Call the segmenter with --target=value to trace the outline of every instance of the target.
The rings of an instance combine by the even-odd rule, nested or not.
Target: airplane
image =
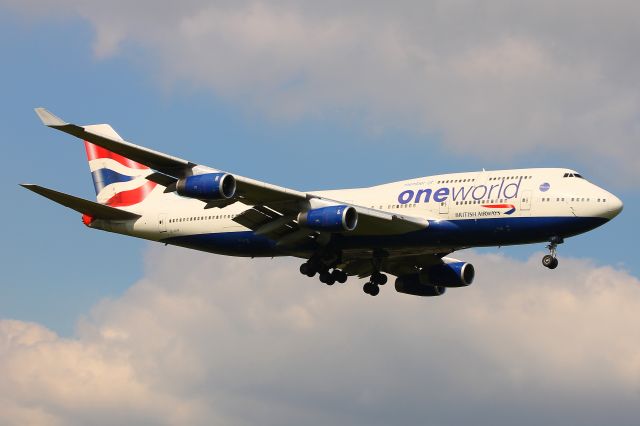
[[[547,243],[548,254],[543,257],[542,264],[552,270],[558,266],[557,247],[566,238],[593,230],[617,216],[624,207],[618,197],[588,181],[576,171],[563,168],[540,168],[468,172],[434,175],[362,188],[304,192],[271,184],[199,164],[124,141],[108,124],[79,126],[64,121],[43,108],[35,108],[42,124],[74,136],[84,141],[97,198],[95,202],[32,184],[21,184],[25,188],[82,214],[82,223],[91,228],[222,255],[253,257],[293,256],[304,260],[299,271],[309,277],[319,276],[320,281],[328,285],[345,282],[349,276],[368,279],[363,287],[365,293],[375,297],[391,275],[395,276],[395,291],[416,296],[440,296],[449,288],[466,287],[474,281],[475,270],[471,263],[449,257],[455,251],[468,248],[540,243]]]

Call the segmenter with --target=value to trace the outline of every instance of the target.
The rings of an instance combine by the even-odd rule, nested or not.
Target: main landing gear
[[[336,268],[340,263],[339,257],[335,255],[315,255],[300,266],[300,273],[309,277],[314,277],[317,273],[321,282],[328,285],[332,285],[337,282],[341,283],[345,283],[348,277],[344,271]],[[380,272],[382,259],[382,256],[375,256],[372,260],[373,271],[368,282],[364,285],[363,289],[365,293],[374,296],[378,295],[380,291],[379,286],[387,283],[388,279],[387,275]]]
[[[542,264],[549,269],[554,269],[558,266],[557,251],[557,245],[563,243],[563,239],[558,237],[553,237],[550,241],[549,245],[546,246],[550,252],[550,254],[544,256],[542,260]]]
[[[328,285],[332,285],[336,282],[341,283],[345,283],[348,277],[345,272],[335,268],[330,272],[331,268],[321,263],[310,260],[300,265],[300,273],[309,277],[313,277],[318,273],[320,281]]]
[[[379,286],[387,283],[388,279],[386,275],[379,272],[380,271],[376,271],[370,276],[370,281],[364,284],[363,289],[364,292],[372,296],[375,296],[379,294],[380,290]]]
[[[337,282],[340,283],[346,283],[348,276],[344,271],[334,268],[332,269],[323,264],[313,260],[309,260],[300,266],[300,273],[309,277],[314,277],[317,273],[321,282],[328,285],[332,285]],[[387,283],[388,279],[388,276],[378,271],[374,271],[370,277],[369,283],[364,284],[363,291],[367,294],[374,296],[378,295],[380,291],[379,286]]]
[[[363,287],[363,291],[368,295],[375,296],[379,294],[380,290],[379,286],[387,283],[388,279],[387,275],[380,272],[382,265],[383,260],[387,254],[381,251],[377,251],[373,253],[373,258],[371,259],[373,270],[369,280]]]

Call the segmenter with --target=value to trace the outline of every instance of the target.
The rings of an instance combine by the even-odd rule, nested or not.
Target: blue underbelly
[[[565,238],[589,231],[605,223],[607,219],[601,218],[566,217],[518,217],[514,218],[501,218],[431,221],[426,229],[401,235],[387,236],[352,236],[344,235],[338,236],[339,245],[350,248],[365,247],[376,247],[425,246],[432,247],[437,246],[452,247],[491,246],[535,243],[548,241],[552,237],[561,237]]]
[[[492,246],[544,242],[556,236],[565,238],[591,230],[605,223],[608,219],[600,218],[568,217],[512,217],[506,218],[470,219],[431,221],[426,229],[399,235],[371,236],[353,236],[346,234],[333,236],[335,245],[340,248],[385,248],[408,247],[453,247]],[[265,237],[256,235],[251,231],[200,234],[166,238],[162,242],[189,248],[216,253],[239,256],[272,256],[287,254],[276,247],[276,242]],[[312,250],[312,246],[303,249]]]

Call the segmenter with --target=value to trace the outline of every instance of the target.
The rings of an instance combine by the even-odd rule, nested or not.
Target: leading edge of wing
[[[44,108],[35,108],[36,113],[44,125],[62,131],[99,146],[154,169],[165,176],[155,173],[150,176],[152,180],[165,186],[171,185],[173,177],[177,179],[194,174],[192,168],[203,168],[208,172],[218,172],[222,171],[206,166],[201,166],[195,163],[124,141],[111,138],[105,135],[94,132],[95,126],[88,126],[84,127],[66,122]],[[307,194],[305,193],[234,174],[238,185],[238,192],[250,201],[261,204],[270,203],[305,200]]]
[[[106,135],[95,132],[96,126],[80,126],[66,122],[44,108],[35,108],[36,113],[44,125],[67,133],[92,143],[149,167],[165,175],[152,174],[150,179],[167,186],[172,183],[171,177],[178,179],[195,173],[192,169],[197,167],[210,172],[217,172],[222,171],[206,166],[201,166],[195,163],[124,141],[111,138]],[[237,181],[239,193],[250,201],[262,204],[280,202],[305,200],[307,194],[302,192],[233,174]]]

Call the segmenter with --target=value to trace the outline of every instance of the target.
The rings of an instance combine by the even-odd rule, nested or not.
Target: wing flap
[[[275,240],[279,240],[285,236],[299,229],[296,223],[291,216],[285,216],[264,206],[256,206],[247,210],[234,218],[234,221],[250,229],[254,230],[257,235],[262,235]]]
[[[115,220],[125,220],[138,219],[140,215],[87,200],[33,184],[21,184],[21,186],[27,189],[66,207],[83,214],[86,214],[98,219]]]

